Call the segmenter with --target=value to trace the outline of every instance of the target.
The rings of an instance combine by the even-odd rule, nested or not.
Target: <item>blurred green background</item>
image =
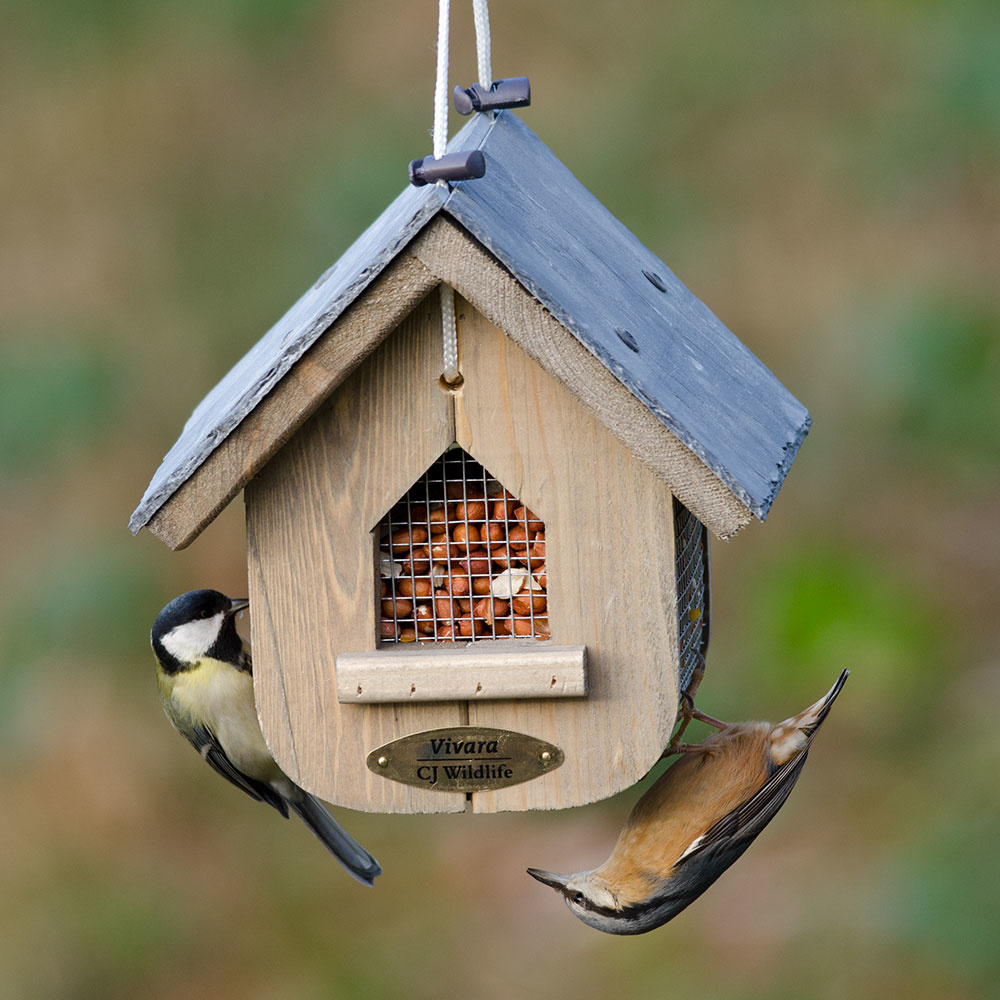
[[[221,784],[169,730],[157,702],[146,634],[166,599],[195,585],[246,592],[242,508],[237,502],[187,551],[172,554],[149,534],[131,538],[125,521],[195,403],[404,186],[408,159],[429,152],[436,3],[220,0],[133,3],[5,0],[0,5],[0,841],[0,991],[6,997],[463,997],[974,998],[1000,996],[1000,902],[995,845],[1000,826],[1000,663],[1000,7],[992,0],[569,2],[493,2],[494,74],[530,74],[536,103],[522,117],[596,195],[685,281],[812,411],[815,424],[767,523],[713,548],[715,628],[701,707],[722,717],[785,717],[819,696],[845,665],[854,673],[787,808],[720,883],[667,927],[634,940],[605,937],[575,921],[552,894],[522,874],[527,864],[570,871],[602,861],[638,789],[596,806],[561,813],[451,818],[341,815],[386,868],[374,892],[350,882],[304,831]],[[472,82],[476,64],[469,4],[453,4],[452,82]]]

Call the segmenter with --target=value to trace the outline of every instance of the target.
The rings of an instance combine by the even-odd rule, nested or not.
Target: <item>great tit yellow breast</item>
[[[252,675],[222,661],[205,657],[194,667],[172,676],[172,689],[166,697],[167,711],[183,730],[185,723],[205,725],[213,732],[234,766],[251,777],[268,782],[284,779],[283,774],[273,760],[261,732],[254,704]]]

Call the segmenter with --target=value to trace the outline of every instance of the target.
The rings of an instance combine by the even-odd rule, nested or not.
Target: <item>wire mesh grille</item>
[[[675,498],[674,512],[680,676],[679,691],[684,693],[695,673],[704,671],[710,631],[710,606],[708,536],[706,527]]]
[[[543,641],[549,638],[544,523],[465,451],[455,444],[441,456],[394,506],[376,529],[380,578],[379,638],[382,644],[414,642],[447,642],[530,637]]]

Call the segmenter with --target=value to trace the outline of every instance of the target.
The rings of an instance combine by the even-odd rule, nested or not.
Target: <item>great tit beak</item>
[[[568,880],[568,876],[561,875],[538,869],[528,868],[527,873],[540,882],[553,888],[561,892],[565,890]]]
[[[249,601],[246,597],[241,599],[231,599],[230,605],[229,609],[225,612],[226,617],[230,617],[249,607]]]

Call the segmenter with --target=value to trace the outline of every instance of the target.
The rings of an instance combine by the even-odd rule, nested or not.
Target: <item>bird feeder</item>
[[[159,468],[132,519],[176,550],[189,544],[242,489],[245,498],[255,694],[263,732],[281,768],[308,790],[343,807],[390,813],[522,810],[573,807],[608,797],[638,781],[657,760],[672,733],[680,692],[703,661],[709,622],[708,532],[728,539],[755,517],[764,520],[810,423],[805,409],[675,276],[592,196],[513,113],[477,114],[452,141],[449,152],[481,151],[486,175],[449,185],[410,186],[203,400]],[[456,291],[461,379],[442,382],[439,286],[444,282]]]

